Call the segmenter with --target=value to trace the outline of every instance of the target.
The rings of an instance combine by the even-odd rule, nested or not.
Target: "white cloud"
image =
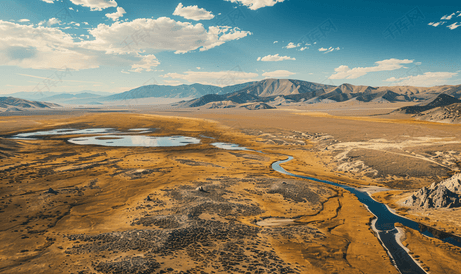
[[[287,45],[288,46],[283,47],[289,49],[296,48],[301,46],[301,43],[295,44],[291,42]]]
[[[132,70],[129,71],[136,72],[140,72],[145,71],[149,72],[152,71],[152,68],[158,66],[160,63],[157,58],[153,55],[145,55],[147,56],[142,56],[142,57],[141,61],[137,63],[132,65]]]
[[[320,52],[324,52],[324,54],[331,52],[336,50],[337,51],[341,49],[338,47],[335,48],[331,47],[327,48],[329,49],[325,48],[322,47],[318,49]]]
[[[279,56],[279,54],[274,54],[276,55],[268,55],[263,57],[259,57],[258,56],[257,61],[278,61],[291,60],[295,60],[297,59],[287,56]]]
[[[86,48],[100,50],[104,50],[108,53],[133,53],[147,51],[175,51],[175,53],[184,53],[198,49],[201,51],[205,51],[223,44],[229,41],[240,39],[252,33],[250,32],[225,26],[210,26],[207,31],[202,24],[192,24],[188,22],[178,22],[166,17],[162,17],[157,19],[148,19],[142,18],[127,22],[116,22],[111,25],[100,24],[95,28],[88,31],[95,39],[91,41],[82,42]]]
[[[114,0],[70,0],[73,4],[78,5],[80,5],[84,7],[88,7],[93,11],[100,11],[107,8],[113,7],[117,7],[117,2]]]
[[[143,56],[135,54],[115,55],[106,54],[106,50],[95,50],[83,48],[81,42],[75,42],[73,37],[58,28],[39,26],[17,24],[0,20],[0,36],[5,42],[0,44],[0,65],[37,69],[59,69],[64,67],[74,70],[97,68],[101,65],[109,65],[130,66],[143,60]]]
[[[277,3],[282,2],[284,2],[284,0],[224,0],[226,1],[234,3],[239,3],[245,6],[246,6],[251,10],[257,10],[257,9],[269,6],[273,6]]]
[[[196,83],[212,85],[221,86],[225,86],[254,81],[253,78],[258,77],[258,73],[248,73],[240,71],[223,71],[215,72],[193,71],[187,71],[182,74],[178,73],[168,73],[160,77],[166,78],[179,79],[185,80],[191,83]]]
[[[441,22],[431,22],[427,24],[434,27],[438,27],[437,26],[445,24],[447,22],[443,22],[439,21]]]
[[[206,30],[202,24],[195,24],[177,22],[168,18],[160,18],[156,20],[150,19],[140,19],[130,22],[116,22],[111,25],[101,24],[97,27],[89,30],[90,36],[83,34],[76,36],[64,32],[63,28],[55,26],[47,26],[49,22],[38,25],[28,25],[0,20],[0,35],[4,43],[0,43],[0,65],[37,69],[58,69],[64,66],[70,69],[77,70],[95,68],[102,66],[125,66],[136,72],[149,71],[160,63],[154,54],[163,51],[174,51],[178,53],[184,53],[196,49],[207,50],[233,40],[237,40],[251,33],[235,28],[225,27],[210,27]]]
[[[67,64],[69,68],[78,69],[98,67],[91,65],[93,60],[81,52],[74,50],[75,45],[72,37],[58,29],[39,26],[38,27],[22,25],[3,21],[0,21],[0,35],[7,43],[0,43],[0,65],[7,65],[38,69],[60,68]]]
[[[303,51],[309,48],[307,47],[302,47],[298,50],[301,51]]]
[[[20,19],[19,22],[30,22],[30,20],[28,19]]]
[[[448,29],[453,30],[461,26],[461,23],[458,23],[456,22],[452,24],[447,26],[447,28],[450,28]]]
[[[53,1],[57,1],[57,0],[42,0],[43,2],[52,4],[55,2]]]
[[[113,20],[114,21],[116,21],[126,13],[124,9],[121,7],[117,7],[117,11],[113,13],[109,13],[105,14],[105,16]]]
[[[175,10],[173,14],[174,15],[180,16],[184,18],[197,21],[202,20],[209,20],[214,18],[214,16],[211,12],[206,10],[202,8],[198,8],[198,6],[197,5],[191,6],[183,6],[182,3],[179,3]]]
[[[432,86],[445,84],[447,80],[457,75],[457,72],[453,73],[449,72],[427,72],[421,75],[410,76],[398,78],[392,77],[383,81],[389,82],[393,82],[397,85],[420,86]]]
[[[452,18],[455,14],[456,13],[451,13],[453,14],[443,16],[441,19],[442,20],[451,20]]]
[[[286,70],[275,70],[277,71],[267,72],[266,72],[261,75],[267,78],[283,78],[288,77],[292,75],[297,74]]]
[[[277,41],[272,42],[275,44],[279,42]]]
[[[351,69],[348,66],[342,65],[335,69],[335,74],[331,75],[328,79],[355,79],[365,75],[370,72],[388,71],[393,70],[399,69],[404,67],[403,63],[404,64],[412,63],[414,61],[406,59],[402,60],[393,58],[389,59],[375,62],[376,66],[370,67],[358,67]]]
[[[55,18],[50,18],[50,19],[39,22],[39,24],[37,25],[42,26],[42,25],[51,26],[57,24],[59,25],[61,22],[59,19]]]

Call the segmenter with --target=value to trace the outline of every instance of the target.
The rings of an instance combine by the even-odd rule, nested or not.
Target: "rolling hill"
[[[0,97],[0,112],[7,112],[18,111],[31,110],[44,109],[48,109],[56,107],[60,107],[60,105],[52,103],[44,102],[31,101],[12,97]]]
[[[407,114],[416,114],[429,110],[439,107],[447,106],[456,103],[461,103],[461,101],[454,97],[450,95],[446,94],[439,94],[439,95],[432,99],[424,102],[417,105],[404,107],[401,108],[396,110],[395,112],[399,112]]]

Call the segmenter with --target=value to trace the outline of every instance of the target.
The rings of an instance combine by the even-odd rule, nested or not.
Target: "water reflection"
[[[210,144],[216,147],[227,150],[249,150],[245,147],[241,147],[237,144],[228,143],[217,142]]]
[[[75,129],[71,128],[69,129],[57,129],[45,131],[41,131],[22,133],[17,134],[12,137],[13,138],[18,139],[43,136],[66,135],[73,135],[77,134],[81,135],[86,134],[100,134],[111,133],[117,131],[113,128],[99,128],[79,129]]]
[[[129,147],[133,146],[138,147],[162,147],[185,146],[191,144],[199,144],[201,140],[196,138],[183,136],[175,136],[157,137],[138,135],[106,135],[103,137],[97,136],[81,138],[72,138],[67,141],[74,144],[83,145],[97,145],[104,146],[125,147]]]

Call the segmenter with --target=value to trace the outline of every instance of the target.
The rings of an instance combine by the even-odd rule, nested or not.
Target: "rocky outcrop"
[[[405,205],[419,208],[423,209],[440,208],[452,208],[461,206],[461,174],[457,174],[446,180],[438,184],[434,183],[429,187],[424,187],[410,196],[409,198],[404,201]]]
[[[438,107],[442,107],[452,105],[450,104],[460,103],[461,101],[454,97],[450,95],[445,94],[441,94],[431,100],[429,100],[420,104],[412,106],[407,106],[398,109],[394,111],[397,112],[408,114],[418,114]]]
[[[275,107],[273,107],[265,103],[250,103],[248,104],[244,104],[239,107],[241,108],[245,108],[249,110],[253,110],[270,109],[275,109]]]
[[[461,103],[455,103],[450,105],[436,108],[431,110],[420,113],[415,116],[416,119],[436,122],[453,123],[461,123]]]

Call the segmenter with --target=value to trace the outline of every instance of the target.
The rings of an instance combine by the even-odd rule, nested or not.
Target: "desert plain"
[[[260,110],[232,109],[177,109],[168,107],[88,110],[46,111],[23,116],[7,114],[0,116],[0,243],[0,273],[399,273],[388,254],[370,225],[374,217],[354,195],[342,188],[281,174],[271,168],[272,163],[294,156],[293,160],[282,165],[287,171],[369,190],[375,199],[387,205],[397,213],[432,228],[455,235],[461,236],[461,210],[455,208],[416,210],[403,206],[402,202],[416,190],[447,178],[459,171],[461,163],[461,125],[416,120],[407,115],[391,113],[400,103],[376,104],[357,104],[335,103],[309,106]],[[129,129],[144,128],[156,129],[143,135],[154,136],[186,136],[200,139],[200,143],[177,147],[115,147],[73,144],[66,141],[74,135],[45,136],[33,139],[11,139],[17,133],[70,128],[74,129],[111,128],[127,134],[133,134]],[[400,241],[427,273],[460,273],[461,249],[402,226],[403,235]],[[215,142],[237,144],[249,150],[227,150],[213,146]]]

